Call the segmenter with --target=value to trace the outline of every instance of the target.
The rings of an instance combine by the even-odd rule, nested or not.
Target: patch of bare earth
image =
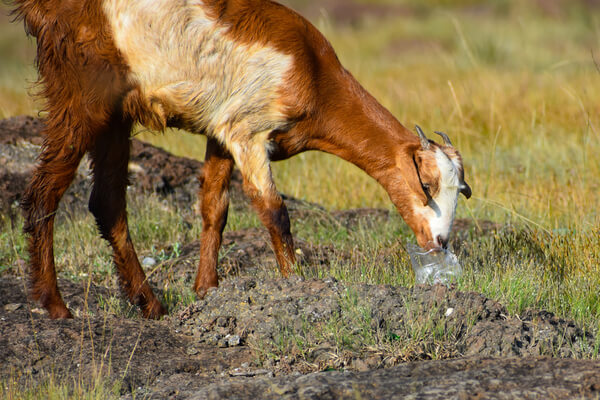
[[[4,360],[0,377],[27,381],[53,378],[92,383],[99,376],[107,380],[123,380],[122,395],[133,392],[155,398],[217,398],[228,392],[227,398],[251,398],[262,391],[260,398],[335,398],[359,394],[365,398],[389,398],[392,388],[404,388],[400,393],[434,397],[444,394],[477,393],[486,398],[495,396],[500,386],[512,396],[570,398],[574,395],[592,398],[600,393],[600,362],[578,360],[593,341],[572,323],[541,312],[519,317],[509,316],[501,305],[475,293],[463,293],[440,286],[418,286],[411,289],[389,286],[349,285],[330,279],[321,280],[281,279],[259,281],[250,276],[225,279],[219,289],[163,321],[119,317],[102,311],[102,298],[108,295],[108,289],[60,281],[66,300],[77,316],[73,321],[51,321],[33,304],[27,302],[22,282],[15,278],[0,278],[0,359]],[[327,326],[333,322],[348,325],[356,322],[347,306],[348,295],[354,294],[367,314],[368,330],[387,336],[390,346],[407,342],[412,331],[406,327],[429,324],[451,333],[444,340],[426,338],[416,346],[385,352],[375,346],[339,347]],[[309,342],[302,353],[295,347],[281,348],[285,340]],[[441,349],[446,360],[430,361],[433,352]],[[553,355],[567,358],[538,358]],[[331,370],[360,372],[318,372]]]
[[[580,359],[588,356],[596,341],[573,323],[542,311],[532,311],[520,316],[510,315],[502,305],[477,293],[466,293],[440,286],[417,286],[413,288],[344,283],[332,279],[316,280],[269,278],[257,268],[276,267],[264,229],[246,229],[225,233],[221,285],[205,297],[159,321],[142,320],[133,312],[114,315],[106,305],[118,290],[84,282],[59,279],[63,296],[77,318],[66,321],[51,321],[38,305],[28,300],[22,262],[18,260],[0,275],[0,380],[11,380],[24,384],[41,383],[46,380],[94,383],[98,377],[108,382],[121,382],[120,393],[126,397],[220,399],[285,398],[289,399],[382,398],[600,398],[600,362]],[[157,193],[183,209],[192,210],[198,188],[195,177],[200,173],[202,162],[175,157],[164,151],[134,140],[132,144],[132,193]],[[18,117],[0,122],[0,211],[4,216],[19,212],[16,207],[39,150],[41,122],[29,117]],[[171,259],[148,277],[155,284],[184,279],[192,283],[200,244],[196,241],[184,244]],[[328,218],[349,230],[366,229],[390,218],[387,210],[363,209],[333,212]],[[298,239],[299,257],[304,266],[325,265],[352,255],[337,251],[331,246],[319,246]],[[91,181],[84,162],[65,201],[72,218],[85,209]],[[286,197],[294,218],[323,217],[327,212],[317,206]],[[474,230],[484,234],[500,228],[491,222],[458,220],[455,228],[460,235]],[[246,207],[237,174],[232,188],[237,206]]]

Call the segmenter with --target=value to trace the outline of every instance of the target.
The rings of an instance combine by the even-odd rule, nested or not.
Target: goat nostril
[[[437,237],[437,241],[440,246],[445,249],[447,248],[448,242],[448,238],[441,236],[443,235],[438,235]]]

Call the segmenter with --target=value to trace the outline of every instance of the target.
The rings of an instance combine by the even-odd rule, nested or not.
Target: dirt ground
[[[330,278],[321,280],[256,278],[256,264],[275,264],[264,230],[251,228],[226,233],[223,245],[229,249],[222,263],[228,271],[218,289],[158,322],[106,313],[103,304],[117,289],[61,279],[58,284],[76,319],[52,322],[28,297],[20,262],[0,274],[0,379],[11,379],[21,383],[42,382],[50,377],[91,383],[98,378],[124,382],[119,391],[125,397],[218,399],[285,398],[294,399],[377,398],[600,398],[600,361],[581,360],[596,341],[571,322],[540,310],[518,316],[510,315],[502,305],[479,294],[462,292],[443,286],[416,286],[412,288],[346,283]],[[141,194],[151,192],[163,196],[188,209],[192,209],[198,189],[196,178],[203,163],[175,156],[133,139],[132,150],[133,192]],[[0,213],[14,217],[26,181],[39,151],[41,122],[28,116],[0,121]],[[152,284],[178,279],[193,280],[199,242],[184,244],[175,260],[149,277]],[[358,225],[376,224],[390,215],[387,210],[361,209],[332,212],[331,217],[350,229]],[[85,210],[91,177],[84,162],[61,207]],[[304,266],[325,265],[333,258],[352,257],[333,248],[299,241]],[[387,335],[390,348],[340,346],[330,325],[337,324],[335,330],[357,340],[377,334]],[[285,197],[293,218],[310,218],[311,212],[325,213],[320,206]],[[440,339],[424,333],[423,340],[410,348],[403,347],[417,328],[433,330],[440,327],[452,334]],[[232,185],[234,207],[248,207],[242,195],[240,177],[236,173]],[[472,228],[469,220],[456,221],[458,235]],[[482,233],[493,232],[499,226],[482,220]],[[304,338],[309,345],[299,348],[296,338]],[[353,309],[362,309],[367,317],[353,314]],[[357,328],[365,320],[368,325]]]

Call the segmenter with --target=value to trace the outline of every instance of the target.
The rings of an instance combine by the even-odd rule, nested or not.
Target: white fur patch
[[[168,0],[104,0],[103,7],[111,26],[117,47],[122,53],[132,71],[132,79],[141,86],[143,94],[149,99],[154,98],[180,113],[185,129],[198,133],[202,132],[217,139],[228,148],[235,142],[241,144],[248,142],[254,134],[281,128],[287,124],[285,110],[279,100],[283,83],[292,66],[292,57],[278,52],[272,48],[256,44],[239,44],[225,36],[226,27],[220,26],[205,14],[202,1]]]
[[[435,154],[436,163],[440,173],[439,191],[435,197],[430,200],[428,206],[422,208],[422,214],[428,222],[430,228],[432,239],[437,247],[442,244],[437,242],[438,236],[447,240],[451,230],[455,215],[459,192],[459,187],[460,181],[457,167],[441,149],[437,148]]]

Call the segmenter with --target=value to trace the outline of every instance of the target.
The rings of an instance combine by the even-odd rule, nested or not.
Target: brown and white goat
[[[111,243],[120,282],[130,301],[140,306],[145,317],[157,318],[166,312],[149,287],[128,232],[125,197],[132,125],[138,122],[156,131],[175,126],[208,137],[205,163],[201,178],[203,227],[200,259],[194,290],[201,296],[218,285],[217,260],[229,204],[228,188],[234,163],[241,169],[246,192],[271,237],[273,248],[282,274],[287,277],[295,260],[288,212],[273,183],[269,161],[285,159],[306,150],[320,150],[337,155],[363,169],[385,188],[422,247],[444,247],[448,241],[459,192],[469,198],[470,190],[463,178],[462,158],[445,137],[443,146],[408,131],[343,68],[330,44],[314,26],[290,9],[268,0],[16,0],[15,14],[24,20],[27,32],[37,38],[37,59],[42,95],[46,100],[45,140],[37,166],[23,199],[33,296],[47,309],[51,318],[72,317],[57,288],[53,251],[53,222],[59,201],[69,185],[84,153],[90,154],[94,180],[89,206],[103,237]]]

